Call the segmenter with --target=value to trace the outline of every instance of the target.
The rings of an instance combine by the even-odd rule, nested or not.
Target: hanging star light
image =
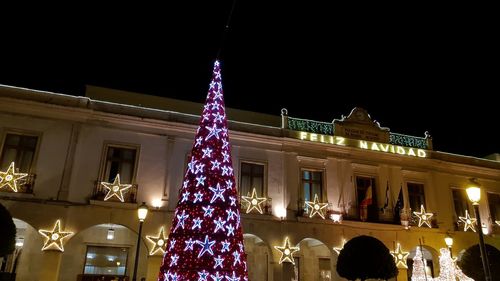
[[[281,256],[279,262],[280,265],[284,262],[291,262],[294,266],[295,264],[293,257],[293,253],[294,253],[300,250],[299,247],[291,247],[290,244],[288,237],[287,238],[286,236],[285,241],[283,246],[274,246],[274,248],[281,252]]]
[[[327,207],[328,203],[320,203],[317,194],[315,194],[314,199],[314,201],[305,201],[305,205],[306,204],[308,208],[311,208],[311,210],[309,214],[310,219],[311,218],[317,214],[323,219],[325,219],[324,209]]]
[[[261,215],[263,212],[261,205],[262,204],[267,201],[267,197],[257,197],[257,193],[255,188],[253,188],[251,196],[242,196],[243,201],[247,202],[248,206],[246,212],[247,214],[251,212],[253,210],[257,210]]]
[[[15,170],[15,166],[14,162],[11,162],[6,172],[0,171],[0,189],[5,186],[8,186],[12,191],[17,192],[18,192],[17,185],[18,181],[28,176],[28,174],[26,173],[16,173]]]
[[[75,232],[65,232],[60,230],[60,220],[57,220],[52,231],[39,229],[38,232],[46,238],[46,242],[45,240],[44,245],[42,248],[42,252],[53,246],[55,246],[59,251],[64,252],[63,241],[63,239],[71,235]]]
[[[464,223],[464,231],[466,232],[469,228],[474,232],[476,232],[476,230],[474,226],[475,223],[476,225],[476,218],[471,218],[470,215],[466,209],[465,212],[465,217],[460,216],[459,219],[460,220],[459,223],[462,222]]]
[[[427,213],[423,205],[421,205],[421,209],[420,212],[418,212],[414,211],[413,213],[419,218],[418,227],[421,227],[424,223],[430,228],[432,228],[431,224],[430,219],[433,215],[433,213]]]
[[[109,199],[114,196],[118,198],[121,202],[124,202],[123,193],[127,191],[133,185],[129,184],[121,184],[120,181],[120,177],[118,173],[115,178],[113,183],[105,182],[101,182],[101,183],[108,191],[104,199],[105,202]]]
[[[333,249],[337,254],[338,256],[340,253],[340,251],[342,251],[347,241],[348,240],[344,239],[342,241],[342,245],[339,247],[333,247]]]
[[[496,224],[500,226],[500,220],[494,222],[496,223]]]
[[[408,268],[407,265],[407,258],[409,254],[409,252],[404,252],[402,251],[400,243],[397,243],[396,251],[392,252],[390,252],[392,256],[393,256],[395,260],[396,266],[400,266],[403,268]]]
[[[149,241],[153,243],[153,247],[150,252],[151,253],[148,254],[153,255],[159,251],[160,251],[163,253],[165,253],[165,249],[167,242],[166,244],[167,239],[165,236],[163,227],[161,227],[158,236],[146,236],[146,237]]]

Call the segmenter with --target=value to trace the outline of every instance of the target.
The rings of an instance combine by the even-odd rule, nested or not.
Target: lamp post
[[[449,236],[448,236],[443,240],[445,240],[445,244],[446,244],[450,252],[450,256],[451,258],[453,257],[452,252],[453,238]]]
[[[483,236],[482,227],[479,211],[479,202],[481,195],[481,191],[479,183],[477,183],[476,179],[470,179],[470,186],[466,190],[469,199],[473,204],[477,224],[476,225],[476,229],[479,236],[481,259],[482,259],[483,269],[486,281],[491,281],[491,275],[487,255]]]
[[[138,261],[139,259],[139,254],[141,239],[142,227],[143,223],[146,218],[148,212],[148,208],[144,201],[142,204],[138,209],[138,218],[140,223],[139,226],[138,238],[137,242],[135,260],[134,265],[133,276],[132,281],[136,281]]]

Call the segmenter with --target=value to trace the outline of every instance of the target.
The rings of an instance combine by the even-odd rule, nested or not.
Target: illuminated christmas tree
[[[425,260],[423,260],[423,256],[420,247],[418,247],[417,246],[415,255],[413,259],[413,266],[411,278],[411,281],[428,281],[432,279],[430,276],[426,276],[425,269],[426,263],[425,265]]]
[[[215,61],[212,78],[198,129],[177,204],[159,277],[159,281],[243,281],[248,279],[240,216],[240,205],[236,188],[231,157],[221,78],[220,61]]]
[[[456,264],[454,259],[451,258],[449,250],[445,248],[441,248],[440,251],[439,264],[440,262],[440,273],[439,277],[434,278],[434,281],[473,281],[475,280],[465,275],[461,270]]]

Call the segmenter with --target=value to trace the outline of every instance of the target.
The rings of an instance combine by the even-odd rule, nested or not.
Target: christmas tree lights
[[[411,281],[432,281],[432,277],[426,275],[425,269],[426,265],[426,261],[423,257],[420,247],[418,247],[417,246],[415,255],[413,259],[413,266],[411,278]]]
[[[465,275],[461,270],[455,263],[455,259],[451,258],[450,251],[446,248],[441,248],[440,251],[439,263],[440,265],[440,272],[439,277],[434,278],[434,281],[474,281],[473,279]]]
[[[15,170],[15,163],[13,162],[12,161],[8,168],[5,172],[1,171],[0,172],[0,189],[4,187],[4,186],[8,186],[13,192],[18,192],[17,185],[19,180],[20,180],[28,176],[28,174],[26,173],[16,173]]]
[[[42,229],[38,230],[39,233],[46,238],[46,239],[42,248],[42,252],[43,251],[53,248],[51,249],[56,249],[62,252],[64,252],[63,241],[63,239],[69,236],[73,235],[73,232],[69,232],[61,231],[60,226],[60,220],[57,220],[52,230],[44,230]]]
[[[213,74],[206,101],[195,138],[183,184],[179,194],[179,200],[177,204],[159,277],[159,281],[188,281],[243,281],[248,280],[247,270],[240,216],[240,206],[236,189],[230,150],[226,115],[223,97],[220,63],[216,61],[214,65]]]

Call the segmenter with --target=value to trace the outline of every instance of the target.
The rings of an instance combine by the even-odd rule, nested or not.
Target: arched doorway
[[[247,265],[249,277],[249,280],[253,280],[272,281],[272,275],[271,270],[269,266],[272,256],[270,253],[269,246],[259,237],[255,235],[251,234],[243,234],[244,240],[245,251],[247,255]]]
[[[307,280],[332,281],[332,254],[329,248],[319,240],[311,238],[306,238],[296,245],[300,248],[300,249],[296,256],[295,261],[294,275],[298,277],[293,279],[300,280]]]
[[[43,244],[43,240],[35,228],[25,221],[13,217],[14,224],[16,225],[16,250],[9,258],[7,270],[8,271],[16,274],[16,280],[31,280],[41,269],[43,255],[42,255],[41,248]]]
[[[104,276],[105,280],[111,280],[114,278],[121,280],[127,276],[132,276],[135,257],[137,238],[137,233],[122,225],[116,224],[98,224],[90,227],[75,234],[67,243],[61,261],[59,280],[78,280],[87,281],[96,280]],[[137,275],[138,279],[146,276],[148,249],[142,238],[139,256],[139,262]]]
[[[422,246],[421,250],[424,261],[426,265],[425,270],[427,277],[435,277],[439,276],[439,256],[438,252],[434,249],[428,246]],[[407,260],[408,271],[407,272],[408,280],[412,280],[411,279],[413,268],[413,260],[415,256],[417,247],[416,247],[410,251]]]

